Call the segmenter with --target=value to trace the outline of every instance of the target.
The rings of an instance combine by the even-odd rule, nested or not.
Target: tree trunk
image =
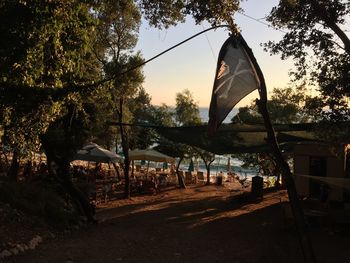
[[[206,184],[209,185],[210,185],[210,167],[212,163],[215,159],[215,158],[209,161],[210,162],[204,161],[207,171],[207,180]]]
[[[118,181],[122,181],[121,180],[120,172],[118,166],[114,163],[112,163],[114,168],[116,171],[117,176],[118,180]]]
[[[179,187],[185,189],[186,189],[186,185],[183,177],[180,175],[179,170],[180,164],[182,161],[184,157],[182,156],[179,161],[176,168],[176,172],[179,184]]]
[[[324,22],[339,38],[342,42],[343,42],[345,51],[350,55],[350,40],[346,34],[336,23],[334,19],[330,17],[325,7],[320,4],[319,1],[313,0],[311,0],[311,3],[320,19],[324,21]]]
[[[207,180],[206,184],[209,185],[210,185],[210,165],[207,165],[206,163],[207,175]]]
[[[124,160],[124,168],[125,188],[125,198],[130,198],[131,194],[130,191],[130,187],[129,168],[130,161],[129,158],[129,147],[128,142],[127,133],[128,132],[124,131],[124,128],[122,124],[123,114],[123,100],[122,97],[119,101],[119,124],[120,132],[122,143],[122,147],[125,159]]]
[[[306,226],[304,215],[301,205],[299,201],[293,177],[288,164],[284,159],[279,148],[274,132],[273,128],[271,124],[266,106],[262,101],[258,101],[259,110],[263,116],[268,136],[267,140],[271,147],[276,159],[277,164],[282,172],[282,176],[286,184],[287,191],[293,214],[303,252],[304,258],[306,263],[312,263],[316,262],[314,255],[312,246],[310,238],[307,231]]]
[[[50,148],[46,145],[45,140],[42,140],[42,144],[47,157],[47,161],[49,176],[55,179],[63,188],[66,193],[70,196],[72,200],[76,205],[79,210],[79,212],[87,218],[88,222],[96,222],[94,215],[94,207],[90,203],[89,198],[82,192],[72,183],[71,178],[69,171],[70,164],[69,160],[57,157]]]
[[[8,172],[8,176],[15,181],[17,181],[17,178],[19,170],[19,155],[17,150],[14,150],[13,153],[12,160],[10,168]]]

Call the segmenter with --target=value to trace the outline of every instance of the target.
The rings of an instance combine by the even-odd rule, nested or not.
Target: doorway
[[[310,174],[311,176],[326,177],[327,175],[327,158],[325,157],[310,157],[310,164],[309,168]],[[310,197],[317,198],[317,199],[321,198],[322,191],[321,186],[322,188],[322,183],[316,180],[309,180],[309,189]]]

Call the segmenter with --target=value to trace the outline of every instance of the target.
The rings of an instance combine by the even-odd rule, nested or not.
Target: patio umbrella
[[[110,151],[109,151],[94,143],[90,143],[82,148],[82,149],[78,151],[74,158],[74,160],[80,160],[96,162],[100,163],[104,163],[115,162],[119,159],[120,159],[120,156]]]
[[[157,162],[166,162],[171,163],[175,162],[175,159],[174,158],[164,154],[151,149],[142,150],[136,149],[135,150],[129,151],[129,159],[132,160],[145,160]]]

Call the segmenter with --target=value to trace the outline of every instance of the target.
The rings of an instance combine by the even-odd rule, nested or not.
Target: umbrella
[[[97,162],[102,163],[116,162],[120,157],[120,156],[110,151],[109,151],[94,143],[90,143],[82,148],[82,149],[78,151],[74,158],[74,160],[80,160]]]
[[[142,150],[136,149],[135,150],[129,151],[129,159],[132,160],[145,160],[159,162],[166,162],[171,163],[175,162],[175,159],[174,158],[156,151],[151,149]]]

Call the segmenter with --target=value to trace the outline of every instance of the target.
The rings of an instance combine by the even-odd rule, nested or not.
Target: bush
[[[52,183],[39,181],[31,181],[27,182],[2,182],[0,186],[0,200],[9,204],[13,207],[30,214],[44,218],[47,223],[58,228],[65,228],[71,225],[79,222],[79,216],[74,208],[67,200],[60,190],[59,186]]]

